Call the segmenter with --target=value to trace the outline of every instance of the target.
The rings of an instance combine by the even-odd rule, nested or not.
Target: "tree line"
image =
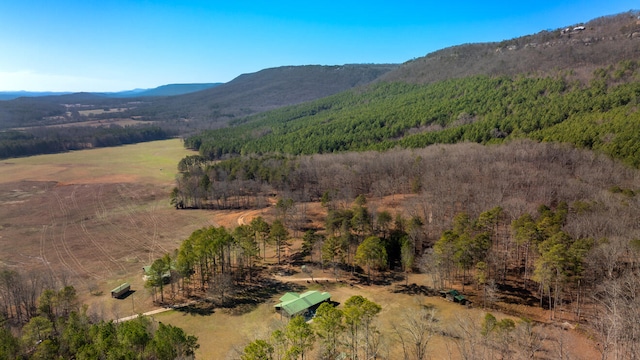
[[[513,141],[499,146],[484,146],[469,144],[431,146],[425,149],[333,154],[297,157],[250,156],[212,164],[202,157],[179,176],[171,197],[174,204],[181,203],[183,207],[265,207],[271,195],[276,193],[300,206],[309,201],[326,201],[335,208],[348,206],[361,194],[373,200],[403,194],[412,194],[405,207],[410,215],[419,215],[426,223],[426,238],[432,243],[448,228],[457,213],[464,211],[473,217],[495,206],[501,206],[509,218],[515,218],[525,212],[533,213],[541,203],[551,205],[564,201],[569,204],[578,202],[582,211],[570,215],[567,224],[576,235],[595,238],[637,234],[637,230],[624,205],[636,206],[637,196],[633,195],[637,189],[634,171],[604,156],[558,144],[523,141]]]
[[[77,127],[55,128],[39,128],[22,131],[12,131],[0,132],[0,158],[9,158],[45,154],[59,153],[74,150],[79,150],[92,148],[116,146],[151,141],[168,139],[175,134],[156,126],[124,126],[111,125],[107,127]]]

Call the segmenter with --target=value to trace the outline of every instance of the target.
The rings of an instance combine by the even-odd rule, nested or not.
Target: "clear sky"
[[[0,0],[0,91],[114,91],[154,87],[171,83],[227,82],[241,74],[284,65],[338,65],[350,63],[401,63],[445,47],[464,43],[498,41],[588,21],[594,18],[640,8],[638,0],[602,0],[430,1],[348,1],[254,1],[232,0],[221,1],[189,0],[178,1],[62,0]]]

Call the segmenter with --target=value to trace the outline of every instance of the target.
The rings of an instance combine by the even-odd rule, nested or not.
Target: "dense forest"
[[[486,144],[500,142],[505,139],[529,137],[538,140],[549,140],[573,143],[578,146],[602,151],[635,166],[640,164],[636,146],[640,141],[636,138],[639,121],[637,105],[640,94],[638,62],[625,60],[614,67],[595,71],[596,78],[586,85],[561,78],[499,77],[482,76],[450,80],[428,85],[413,85],[402,83],[380,83],[363,90],[351,91],[294,107],[269,112],[233,122],[229,128],[209,131],[187,138],[185,144],[210,159],[218,159],[226,155],[271,153],[308,154],[360,150],[386,150],[394,147],[417,148],[436,143],[450,143],[469,141]],[[576,127],[588,131],[575,131]]]
[[[355,152],[306,156],[256,155],[215,162],[196,156],[184,159],[179,166],[184,173],[173,193],[174,204],[186,207],[239,208],[265,207],[273,193],[280,198],[275,205],[276,223],[264,225],[261,220],[229,231],[220,228],[204,229],[185,241],[175,258],[178,264],[188,264],[184,277],[203,289],[218,289],[224,268],[246,279],[263,248],[270,245],[280,255],[295,237],[301,239],[306,263],[329,268],[352,269],[367,281],[376,281],[390,275],[386,271],[420,271],[431,277],[436,288],[471,285],[482,290],[478,298],[485,306],[493,307],[502,302],[513,302],[546,309],[553,320],[558,311],[579,323],[586,324],[604,357],[617,353],[625,359],[638,352],[638,319],[634,309],[638,306],[637,279],[640,231],[635,216],[639,212],[637,171],[604,155],[562,144],[516,140],[494,145],[463,144],[430,146],[423,149]],[[320,201],[326,208],[326,216],[321,227],[311,226],[305,210],[308,201]],[[395,195],[401,210],[396,213],[368,204]],[[211,244],[211,253],[207,248],[201,241]]]

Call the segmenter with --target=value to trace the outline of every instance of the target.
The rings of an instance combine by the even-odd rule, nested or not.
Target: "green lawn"
[[[177,164],[184,156],[195,153],[185,149],[180,139],[170,139],[172,140],[157,141],[117,147],[93,149],[57,154],[43,155],[21,158],[7,159],[0,162],[0,182],[6,182],[30,180],[43,181],[56,181],[64,183],[130,182],[161,184],[172,184],[177,170]]]

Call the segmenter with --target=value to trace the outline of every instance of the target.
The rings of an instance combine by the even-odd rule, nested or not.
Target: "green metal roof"
[[[147,265],[142,267],[143,271],[146,276],[153,276],[151,269],[151,265]],[[170,270],[168,270],[161,276],[164,278],[171,277],[171,273]],[[169,268],[172,270],[175,270],[174,266],[173,265]]]
[[[124,289],[129,287],[131,285],[128,283],[124,283],[120,285],[112,290],[110,291],[113,293],[117,293],[123,290]]]
[[[287,292],[286,294],[279,298],[281,299],[278,299],[282,302],[287,302],[291,300],[298,299],[300,298],[300,294],[292,292]]]
[[[453,289],[454,290],[449,290],[447,293],[453,297],[456,301],[461,302],[464,300],[466,300],[466,297],[458,292],[457,290]]]
[[[280,298],[281,302],[274,307],[279,308],[286,311],[289,316],[295,315],[311,307],[331,298],[329,292],[320,292],[311,290],[313,291],[308,291],[302,294],[292,293],[291,292],[287,293]]]

